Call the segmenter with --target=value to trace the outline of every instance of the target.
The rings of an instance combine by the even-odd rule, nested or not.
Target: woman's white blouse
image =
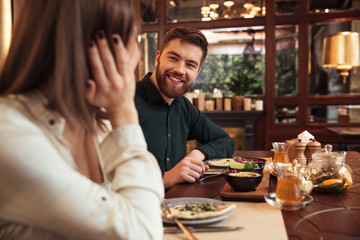
[[[138,239],[162,239],[163,235],[160,211],[160,203],[164,196],[164,189],[160,170],[157,162],[153,155],[146,150],[147,146],[140,125],[128,125],[116,128],[107,135],[99,146],[101,159],[101,166],[105,180],[104,184],[100,185],[92,181],[78,172],[77,167],[62,137],[65,121],[58,113],[46,109],[46,99],[38,90],[25,94],[11,95],[5,98],[0,98],[0,239]]]

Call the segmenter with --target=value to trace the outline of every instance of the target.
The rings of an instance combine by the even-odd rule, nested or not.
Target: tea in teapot
[[[332,146],[328,144],[320,151],[313,154],[312,157],[313,161],[307,165],[306,170],[307,179],[313,181],[313,190],[318,192],[329,193],[340,193],[348,189],[352,185],[353,181],[353,173],[351,169],[345,162],[346,152],[332,152]]]

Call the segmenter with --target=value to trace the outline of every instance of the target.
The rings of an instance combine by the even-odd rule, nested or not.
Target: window
[[[178,22],[195,21],[208,21],[222,19],[247,18],[253,18],[257,16],[265,16],[266,10],[265,1],[262,0],[244,1],[209,0],[166,0],[167,4],[167,21],[174,23]]]
[[[310,106],[309,109],[310,114],[309,117],[309,122],[312,123],[338,123],[342,124],[351,123],[360,123],[360,105],[329,105],[325,106]]]
[[[140,0],[140,10],[141,18],[143,23],[156,23],[157,21],[157,10],[156,5],[157,7],[157,1],[155,0]]]
[[[246,96],[258,96],[264,94],[265,47],[264,42],[265,38],[264,27],[260,26],[253,27],[216,29],[208,30],[202,30],[209,42],[208,55],[196,80],[193,89],[198,89],[203,92],[212,93],[215,88],[222,91],[227,96],[239,95]]]
[[[140,46],[142,55],[141,56],[139,63],[139,73],[141,79],[145,74],[147,74],[148,72],[152,72],[156,69],[155,68],[154,64],[157,50],[158,42],[158,34],[156,33],[143,33],[139,35],[140,41]]]
[[[298,11],[298,0],[276,0],[275,3],[276,14],[280,15],[282,14],[286,14],[297,13]]]
[[[327,0],[325,5],[323,1],[315,0],[310,0],[310,12],[319,13],[326,13],[333,12],[339,10],[349,10],[354,8],[352,7],[356,7],[357,6],[355,5],[360,3],[356,0]]]
[[[352,94],[360,94],[360,72],[360,68],[353,68],[350,72],[346,82],[344,83],[338,71],[334,68],[325,68],[322,66],[323,46],[324,38],[329,35],[345,31],[351,31],[360,32],[360,20],[353,21],[336,22],[318,23],[310,24],[310,48],[311,54],[310,65],[311,69],[309,77],[309,95],[329,95]]]
[[[276,83],[276,96],[296,96],[298,93],[297,85],[298,87],[298,40],[297,36],[298,32],[298,25],[280,25],[276,27],[275,31],[276,41],[276,76],[275,75]]]
[[[276,113],[275,123],[286,123],[284,124],[298,123],[298,106],[276,106]]]

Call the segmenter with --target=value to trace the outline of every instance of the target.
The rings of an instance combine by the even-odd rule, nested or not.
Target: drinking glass
[[[272,142],[272,145],[274,149],[274,158],[273,163],[290,163],[289,155],[288,152],[290,144],[291,143],[281,142]]]
[[[277,163],[275,167],[277,174],[277,183],[275,193],[275,200],[277,204],[281,209],[286,210],[297,210],[301,208],[301,203],[302,195],[299,182],[299,170],[300,164],[297,164],[296,161],[293,163]]]

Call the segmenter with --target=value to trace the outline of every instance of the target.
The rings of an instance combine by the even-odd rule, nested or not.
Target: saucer
[[[273,206],[280,208],[281,210],[294,211],[298,210],[306,206],[312,202],[314,200],[312,196],[308,195],[303,195],[300,203],[296,204],[292,204],[291,206],[287,206],[287,205],[276,202],[275,197],[275,193],[273,192],[265,195],[264,197],[267,203]]]

